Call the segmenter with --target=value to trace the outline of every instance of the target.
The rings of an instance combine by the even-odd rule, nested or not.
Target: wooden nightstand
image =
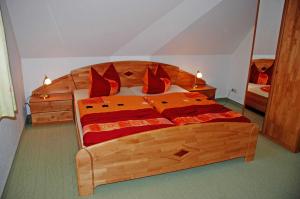
[[[198,92],[207,96],[208,96],[209,99],[215,99],[215,96],[216,88],[213,87],[209,85],[200,85],[202,86],[198,86],[197,88],[190,88],[189,91],[192,92]]]
[[[55,123],[73,121],[73,105],[72,94],[70,93],[65,93],[61,94],[50,94],[48,98],[44,99],[42,98],[38,95],[31,96],[30,101],[30,107],[32,120],[32,124],[34,125],[38,124]]]

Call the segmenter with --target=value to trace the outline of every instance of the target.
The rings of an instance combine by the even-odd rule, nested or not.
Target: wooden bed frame
[[[268,98],[249,91],[248,90],[248,84],[245,98],[245,106],[248,107],[252,108],[259,111],[263,113],[267,112],[266,111],[268,100]],[[274,65],[274,59],[253,59],[250,67],[252,67],[254,62],[255,66],[259,69],[257,70],[261,71],[263,67],[267,69]],[[250,80],[250,75],[249,78]]]
[[[268,98],[257,94],[252,92],[247,91],[246,94],[245,99],[245,103],[246,109],[247,107],[252,108],[259,111],[263,113],[267,112],[266,111],[267,106]]]
[[[246,162],[254,159],[258,134],[258,128],[256,124],[252,123],[231,123],[211,123],[197,124],[173,127],[149,131],[123,137],[86,147],[81,142],[79,131],[79,127],[77,125],[78,144],[80,149],[76,156],[76,164],[79,194],[82,196],[92,194],[95,187],[99,185],[127,180],[181,170],[240,157],[244,157]],[[48,87],[41,87],[35,90],[34,93],[43,93],[72,92],[74,89],[87,88],[88,84],[88,73],[91,66],[87,66],[73,71],[69,74],[56,80]],[[147,67],[152,67],[160,63],[139,61],[112,62],[120,76],[122,86],[131,86],[142,85],[142,78]],[[194,82],[194,76],[186,72],[179,69],[178,67],[165,64],[161,64],[170,76],[173,83],[185,88],[191,87]],[[102,74],[106,69],[110,63],[91,65]]]

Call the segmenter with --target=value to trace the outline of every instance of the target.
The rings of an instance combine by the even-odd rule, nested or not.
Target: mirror
[[[274,62],[276,58],[276,53],[277,45],[284,5],[284,0],[260,0],[259,5],[257,20],[255,37],[255,41],[253,45],[253,53],[250,66],[249,71],[246,94],[245,95],[245,107],[244,111],[245,115],[258,124],[261,130],[263,124],[265,111],[266,112],[273,71],[274,66]]]

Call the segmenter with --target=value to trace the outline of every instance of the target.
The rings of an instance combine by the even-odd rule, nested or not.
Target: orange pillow
[[[167,91],[170,87],[171,85],[171,81],[169,76],[163,69],[159,64],[156,68],[154,74],[150,68],[147,68],[146,72],[144,76],[144,81],[143,92],[149,94],[154,94],[163,93]]]
[[[119,92],[119,84],[117,81],[105,78],[100,75],[95,69],[91,67],[89,78],[89,94],[90,98],[96,97],[113,95]]]

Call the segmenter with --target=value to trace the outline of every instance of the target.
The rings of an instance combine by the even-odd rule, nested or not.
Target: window
[[[4,28],[1,11],[0,9],[0,119],[3,117],[13,117],[15,116],[16,106],[15,98],[13,88],[11,76],[10,71],[8,55],[6,42]]]

